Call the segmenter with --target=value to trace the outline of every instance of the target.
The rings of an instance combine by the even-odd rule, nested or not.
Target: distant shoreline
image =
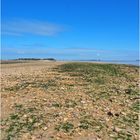
[[[123,64],[132,65],[139,66],[140,65],[139,61],[133,60],[128,61],[130,60],[126,61],[128,60],[119,60],[121,61],[113,60],[104,60],[102,61],[83,61],[84,62],[91,62],[104,63],[118,64]],[[82,62],[82,61],[81,61],[81,62]]]
[[[139,66],[140,64],[138,59],[138,61],[136,60],[119,60],[121,61],[113,60],[105,60],[107,61],[103,60],[102,61],[100,60],[101,61],[91,60],[56,60],[55,61],[59,62],[59,61],[62,62],[60,61],[67,62],[85,62],[98,63],[102,63],[117,64],[121,64],[132,65]],[[55,60],[48,60],[39,59],[33,60],[29,59],[28,61],[28,59],[24,60],[13,59],[9,60],[1,60],[1,64],[6,64],[21,63],[26,63],[31,62],[42,61],[55,62],[53,61]]]

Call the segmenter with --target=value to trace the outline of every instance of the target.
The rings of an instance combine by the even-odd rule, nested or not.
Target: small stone
[[[109,116],[113,116],[113,114],[110,110],[107,114]]]
[[[126,113],[125,112],[121,112],[122,115],[126,115]]]
[[[48,127],[44,127],[43,129],[44,131],[48,129]]]
[[[115,116],[119,117],[119,114],[117,113],[115,113]]]
[[[114,127],[113,131],[118,132],[119,132],[123,129],[117,128],[119,127]]]
[[[43,99],[43,101],[47,101],[47,99]]]
[[[60,88],[64,90],[66,88],[62,87]]]
[[[30,100],[29,98],[29,102],[32,102],[31,98]]]
[[[112,99],[109,99],[110,102],[113,102]]]
[[[64,118],[64,121],[67,121],[68,119],[69,118]]]
[[[113,137],[114,137],[114,134],[111,134],[108,136]]]
[[[31,140],[36,140],[36,138],[37,137],[33,136],[32,135]]]
[[[22,117],[26,118],[28,116],[26,114]]]
[[[126,88],[125,93],[130,94],[132,91],[132,89],[127,89]]]
[[[82,133],[78,132],[79,135],[82,135]]]
[[[59,111],[59,115],[62,115],[64,113],[60,112]]]
[[[85,101],[81,101],[81,103],[85,104],[86,102]]]

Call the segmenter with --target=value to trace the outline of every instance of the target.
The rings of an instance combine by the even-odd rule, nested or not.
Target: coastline
[[[1,60],[1,64],[7,64],[22,63],[37,62],[84,62],[95,63],[104,64],[102,63],[107,64],[118,64],[129,65],[140,66],[140,61],[128,60],[130,61],[124,60],[119,60],[121,61],[113,60],[103,60],[99,61],[93,60],[58,60],[54,61],[50,60],[40,60],[42,59],[38,60],[14,60],[10,59],[12,60]]]

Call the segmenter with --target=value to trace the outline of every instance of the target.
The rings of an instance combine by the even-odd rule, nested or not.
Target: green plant
[[[74,128],[74,125],[72,123],[66,122],[67,123],[62,123],[56,126],[55,129],[58,131],[62,130],[66,132],[68,132]]]
[[[15,138],[20,136],[24,131],[27,131],[32,132],[34,129],[39,128],[39,127],[44,125],[45,123],[46,122],[41,120],[44,120],[43,116],[37,112],[40,110],[38,110],[34,107],[24,107],[24,106],[20,104],[16,104],[14,106],[15,108],[15,112],[10,114],[9,118],[8,118],[4,120],[3,121],[2,126],[4,127],[3,130],[4,131],[6,135],[6,139],[9,140],[10,140],[15,137]]]
[[[81,119],[79,127],[83,129],[88,129],[92,126],[93,126],[92,122],[91,122],[88,120],[84,120],[86,119],[82,120]]]
[[[66,100],[65,103],[65,107],[70,108],[74,108],[77,104],[75,101],[71,100]]]
[[[53,103],[52,106],[55,107],[60,107],[63,106],[59,103]]]

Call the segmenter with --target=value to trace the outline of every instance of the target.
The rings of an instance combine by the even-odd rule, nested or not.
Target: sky
[[[91,59],[110,60],[135,60],[139,59],[139,29],[139,20],[138,22],[139,14],[139,7],[138,0],[1,0],[1,35],[1,59],[31,58],[54,58],[60,60],[87,60]]]

